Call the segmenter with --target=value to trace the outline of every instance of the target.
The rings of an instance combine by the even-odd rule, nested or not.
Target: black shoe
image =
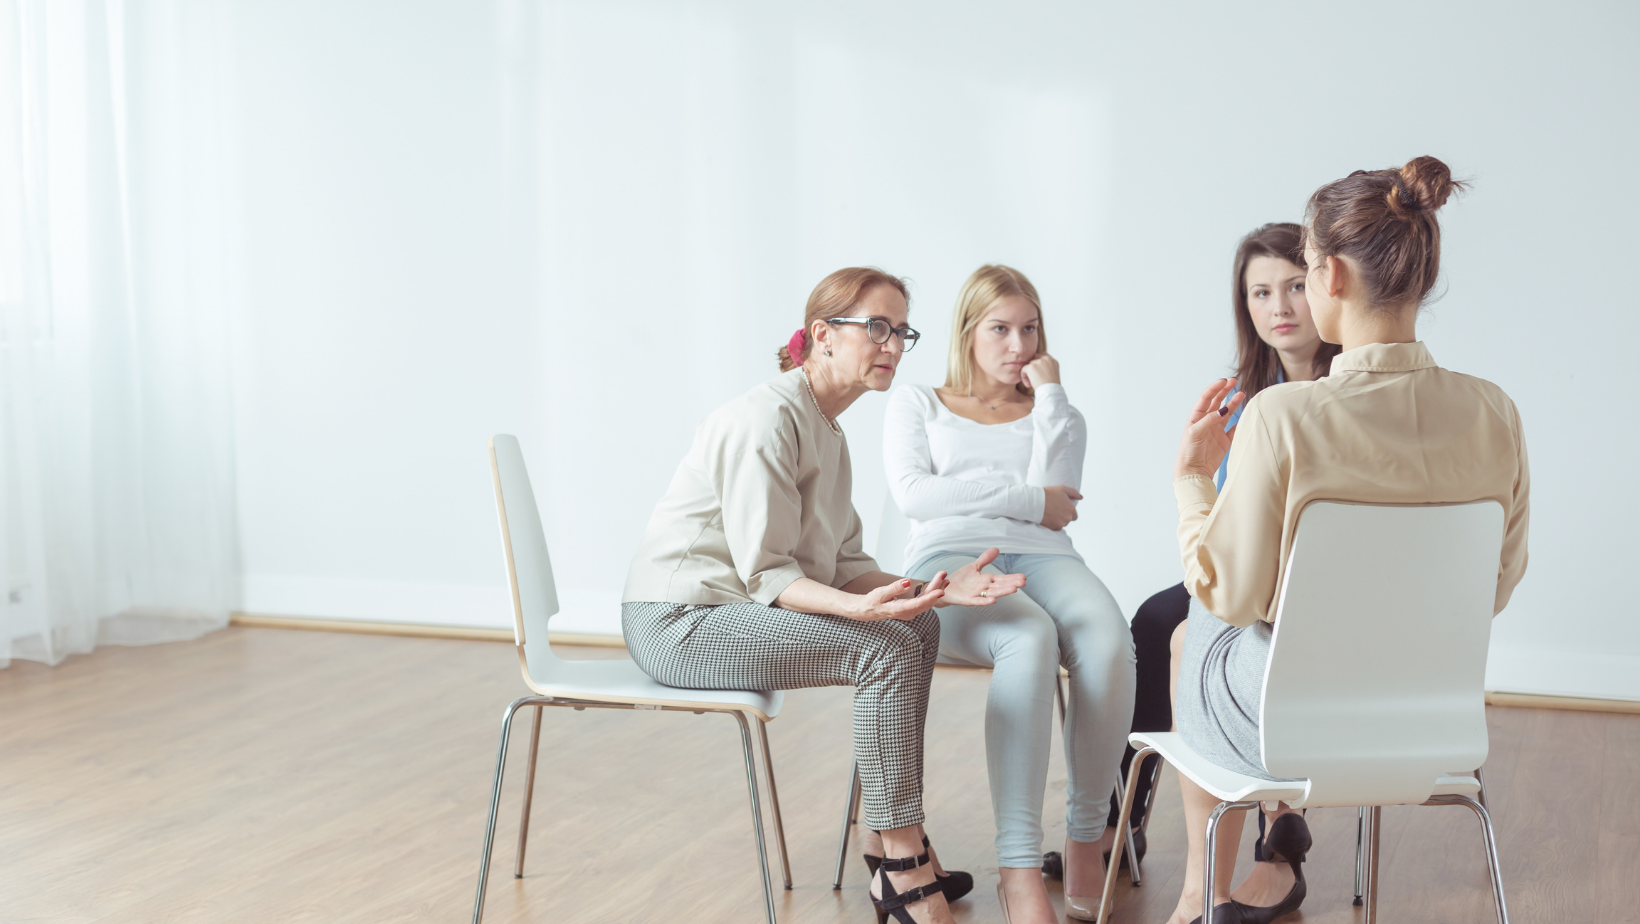
[[[1063,880],[1063,857],[1059,851],[1051,851],[1044,854],[1043,873],[1053,879]],[[1134,847],[1139,859],[1142,863],[1147,851],[1147,839],[1143,830],[1137,829],[1133,830]],[[1124,850],[1119,868],[1124,870],[1129,868],[1129,853]],[[1103,851],[1103,858],[1108,867],[1110,857],[1110,851]]]
[[[1212,924],[1253,924],[1261,919],[1254,916],[1265,909],[1248,906],[1233,900],[1227,903],[1214,906],[1212,916]],[[1190,924],[1201,924],[1202,919],[1198,916]]]
[[[1307,894],[1307,885],[1301,865],[1312,845],[1312,837],[1302,814],[1291,813],[1280,816],[1271,824],[1264,840],[1263,852],[1267,862],[1286,862],[1295,875],[1295,883],[1288,895],[1275,905],[1262,907],[1242,906],[1245,911],[1244,921],[1248,924],[1268,924],[1283,916],[1298,910]]]
[[[917,924],[905,906],[943,893],[944,889],[940,881],[910,889],[904,892],[896,892],[888,877],[888,872],[911,870],[930,863],[929,855],[926,851],[919,856],[910,858],[874,858],[879,862],[872,875],[880,877],[881,897],[871,896],[878,924],[884,924],[890,916],[902,924]]]
[[[944,893],[948,902],[952,902],[969,894],[974,886],[974,878],[969,872],[954,870],[949,870],[944,875],[936,874],[936,883]],[[863,857],[871,875],[875,876],[882,861],[881,857],[863,853]],[[925,836],[922,841],[925,848],[930,846],[929,839]]]

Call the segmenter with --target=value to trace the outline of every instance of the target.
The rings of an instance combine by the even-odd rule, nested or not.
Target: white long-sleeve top
[[[908,566],[932,551],[978,553],[994,546],[1004,553],[1077,555],[1067,534],[1042,527],[1046,486],[1063,485],[1079,490],[1086,448],[1086,426],[1082,415],[1070,405],[1062,385],[1046,384],[1036,388],[1033,412],[1017,421],[987,426],[949,411],[929,386],[905,386],[890,395],[885,421],[883,452],[889,489],[899,509],[912,523],[904,561]]]

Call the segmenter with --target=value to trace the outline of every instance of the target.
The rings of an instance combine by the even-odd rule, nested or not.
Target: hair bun
[[[1399,205],[1407,211],[1426,210],[1432,211],[1441,208],[1455,191],[1465,188],[1466,184],[1453,180],[1450,169],[1440,160],[1431,156],[1420,156],[1406,163],[1398,172],[1396,187],[1390,196],[1393,204]]]

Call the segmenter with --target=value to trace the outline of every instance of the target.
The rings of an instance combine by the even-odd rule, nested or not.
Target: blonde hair
[[[954,314],[948,358],[947,376],[944,387],[965,392],[971,389],[974,371],[972,342],[974,334],[987,312],[1001,299],[1011,296],[1022,296],[1038,310],[1038,351],[1047,352],[1046,334],[1041,315],[1041,302],[1036,289],[1025,275],[1007,266],[987,264],[977,269],[967,280],[959,293]],[[1029,395],[1031,391],[1021,382],[1016,387],[1021,393]]]
[[[785,372],[797,367],[811,352],[813,344],[812,329],[815,322],[834,317],[848,317],[869,290],[879,285],[894,288],[909,303],[909,294],[906,281],[875,267],[850,267],[833,272],[823,279],[811,292],[804,313],[804,334],[802,351],[796,362],[789,353],[788,345],[781,345],[776,352],[780,370]]]

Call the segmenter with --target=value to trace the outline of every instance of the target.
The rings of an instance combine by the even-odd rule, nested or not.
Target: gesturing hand
[[[1045,384],[1056,384],[1060,383],[1059,365],[1056,359],[1044,352],[1038,354],[1028,363],[1021,370],[1022,377],[1027,388],[1035,389]]]
[[[848,614],[850,618],[866,621],[878,621],[892,619],[908,621],[934,606],[947,592],[945,573],[941,572],[923,588],[922,594],[916,597],[904,596],[913,586],[913,582],[906,579],[897,580],[869,591],[858,597],[857,610]]]
[[[1013,593],[1025,585],[1025,576],[1020,574],[999,575],[982,572],[982,569],[995,560],[1000,552],[992,547],[970,563],[951,573],[944,594],[945,602],[965,606],[980,606],[989,605],[999,598]],[[935,580],[947,577],[943,571]]]
[[[1225,430],[1223,421],[1242,405],[1246,397],[1244,393],[1238,391],[1225,403],[1225,399],[1236,386],[1236,378],[1217,380],[1202,393],[1189,414],[1176,461],[1175,479],[1192,474],[1213,477],[1229,451],[1236,427]]]

